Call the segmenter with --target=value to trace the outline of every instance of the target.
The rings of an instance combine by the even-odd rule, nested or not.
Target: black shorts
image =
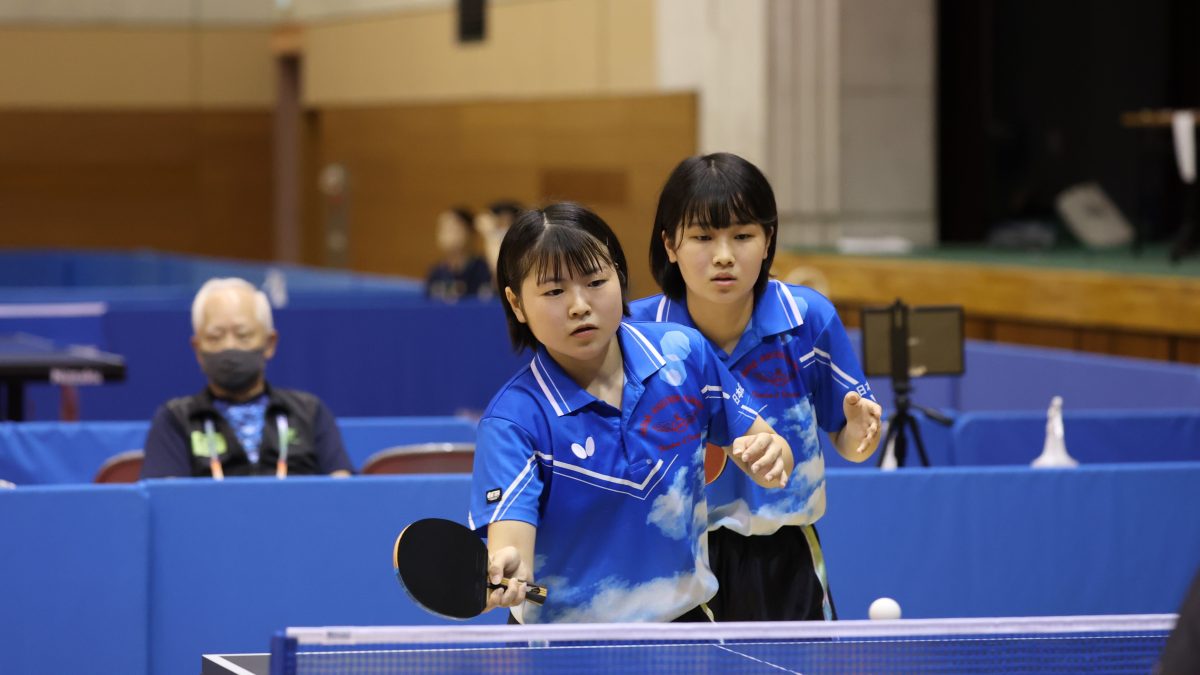
[[[811,526],[787,526],[770,535],[744,536],[723,528],[708,533],[710,565],[719,582],[718,594],[707,603],[717,621],[772,621],[837,619],[832,599],[818,572],[814,558],[824,565],[815,528]],[[804,532],[805,527],[811,528],[813,551]]]

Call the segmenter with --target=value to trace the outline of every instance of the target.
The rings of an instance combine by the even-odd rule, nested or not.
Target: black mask
[[[217,352],[199,352],[203,371],[213,384],[232,394],[240,394],[251,388],[265,369],[265,355],[262,349],[253,350],[227,349]]]

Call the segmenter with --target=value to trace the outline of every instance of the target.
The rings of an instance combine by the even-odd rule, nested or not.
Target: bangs
[[[694,225],[707,229],[723,229],[733,225],[752,224],[760,224],[769,229],[773,219],[763,214],[755,213],[741,195],[710,194],[712,195],[700,195],[684,205],[678,223],[683,228]]]
[[[524,278],[531,273],[535,274],[536,283],[541,284],[554,280],[563,280],[569,276],[578,277],[590,276],[599,272],[606,266],[616,268],[607,247],[596,238],[584,230],[553,225],[549,225],[538,240],[525,255],[518,278]]]
[[[735,185],[723,175],[705,171],[686,201],[680,205],[681,209],[677,221],[680,227],[695,225],[708,229],[723,229],[732,225],[747,224],[760,224],[769,229],[773,226],[776,214],[759,212],[745,195],[744,186]]]

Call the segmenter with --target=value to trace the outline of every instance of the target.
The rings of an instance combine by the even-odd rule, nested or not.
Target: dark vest
[[[313,423],[319,407],[319,401],[315,396],[301,391],[273,388],[268,385],[265,391],[268,401],[257,463],[252,463],[233,429],[213,405],[213,396],[207,389],[197,395],[173,399],[166,404],[177,424],[188,434],[187,442],[191,452],[192,477],[211,477],[207,438],[204,429],[205,419],[214,421],[215,441],[225,476],[275,475],[280,449],[276,416],[285,415],[288,427],[288,475],[315,475],[321,473],[316,453]]]

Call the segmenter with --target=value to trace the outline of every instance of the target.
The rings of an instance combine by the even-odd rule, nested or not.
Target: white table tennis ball
[[[869,607],[868,613],[870,620],[897,620],[901,618],[901,609],[898,603],[894,599],[887,597],[880,597],[871,603]]]

